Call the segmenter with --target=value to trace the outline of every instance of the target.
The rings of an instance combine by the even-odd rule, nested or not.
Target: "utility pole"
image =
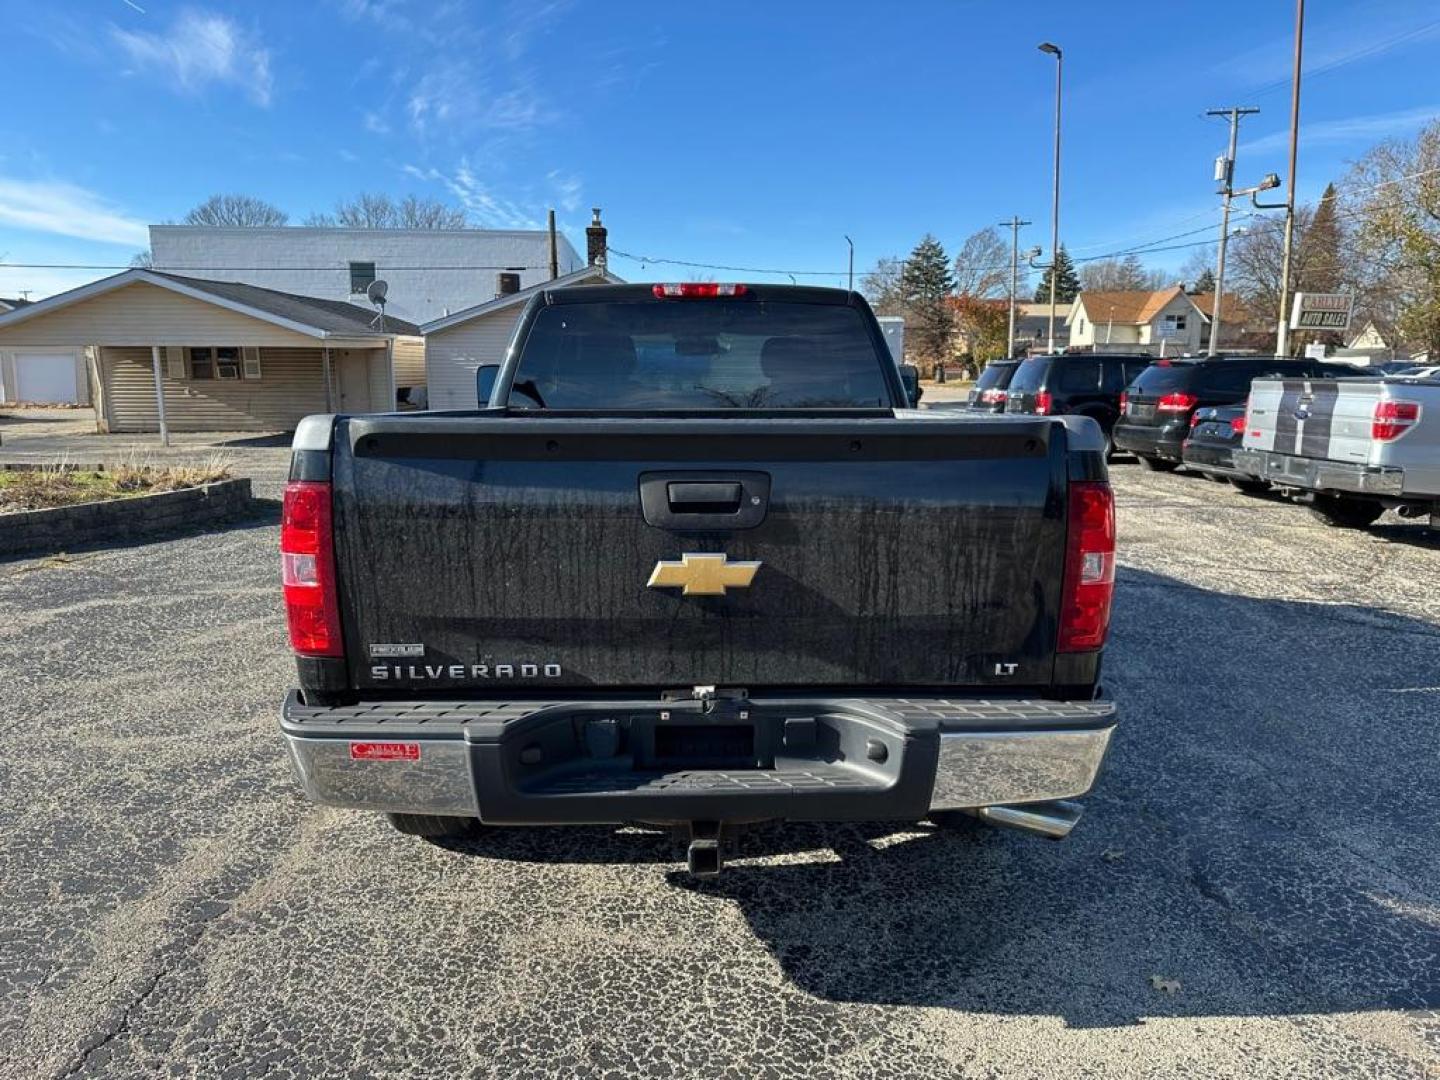
[[[1033,223],[1020,219],[1016,214],[1010,221],[1000,223],[1001,226],[1009,226],[1012,230],[1012,260],[1009,305],[1007,356],[1014,356],[1015,340],[1017,305],[1019,252],[1018,245],[1018,232],[1021,227]]]
[[[849,249],[848,282],[848,290],[854,292],[854,246],[853,241],[848,235],[844,235],[844,238],[847,242]]]
[[[1047,41],[1038,46],[1039,50],[1054,56],[1056,64],[1054,140],[1054,160],[1052,214],[1052,236],[1048,333],[1047,352],[1054,355],[1056,349],[1055,327],[1056,319],[1059,238],[1061,119],[1063,52],[1059,46]]]
[[[1256,114],[1260,109],[1253,107],[1232,107],[1228,109],[1207,109],[1207,116],[1229,116],[1229,139],[1227,153],[1218,166],[1216,179],[1220,182],[1223,199],[1222,221],[1215,278],[1215,296],[1213,304],[1209,344],[1207,351],[1208,356],[1217,356],[1222,320],[1221,312],[1223,293],[1227,242],[1228,237],[1239,122],[1241,116]]]
[[[547,215],[550,281],[558,278],[558,246],[555,209],[550,208]]]
[[[1291,277],[1298,140],[1301,78],[1303,50],[1304,0],[1296,0],[1295,36],[1292,86],[1288,181],[1284,235],[1276,355],[1288,356],[1289,293]]]

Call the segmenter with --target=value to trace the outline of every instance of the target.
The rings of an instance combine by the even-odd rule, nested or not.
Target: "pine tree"
[[[1080,282],[1071,259],[1062,244],[1052,267],[1047,267],[1036,290],[1034,300],[1038,303],[1048,303],[1050,296],[1050,283],[1051,273],[1055,274],[1057,284],[1056,293],[1057,304],[1070,304],[1080,292]]]
[[[1340,281],[1341,233],[1336,211],[1336,190],[1332,183],[1327,185],[1303,238],[1297,275],[1300,290],[1312,292],[1333,292],[1338,288]]]
[[[1314,292],[1336,292],[1341,286],[1341,257],[1342,235],[1336,212],[1336,194],[1334,184],[1328,184],[1301,240],[1296,277],[1297,291]],[[1343,335],[1335,331],[1295,333],[1293,344],[1298,348],[1311,342],[1339,345],[1344,343]]]
[[[954,318],[950,300],[954,287],[950,261],[939,241],[928,232],[912,251],[901,272],[900,288],[907,314],[907,345],[913,342],[918,355],[931,363],[941,362],[948,358]]]
[[[1202,271],[1193,284],[1187,291],[1192,295],[1210,293],[1214,291],[1216,283],[1214,274],[1211,269],[1207,268]]]

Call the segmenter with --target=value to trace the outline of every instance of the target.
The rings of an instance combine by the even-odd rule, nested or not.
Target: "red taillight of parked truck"
[[[1371,431],[1372,438],[1377,441],[1393,441],[1407,432],[1418,422],[1421,412],[1421,405],[1415,402],[1391,400],[1377,402],[1374,408]]]
[[[282,517],[281,540],[283,590],[292,649],[299,655],[319,657],[342,657],[343,647],[339,617],[332,529],[331,488],[328,482],[292,481],[285,488]]]
[[[1058,651],[1064,653],[1092,651],[1103,647],[1107,638],[1114,589],[1116,537],[1113,493],[1108,483],[1097,481],[1073,481],[1069,490],[1066,556],[1058,644]]]
[[[1034,396],[1034,412],[1038,415],[1049,415],[1053,407],[1053,398],[1051,392],[1044,390],[1040,390]]]

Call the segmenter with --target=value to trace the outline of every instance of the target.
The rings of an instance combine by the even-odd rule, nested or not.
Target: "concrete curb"
[[[236,478],[174,491],[0,515],[0,556],[43,551],[59,551],[88,546],[127,542],[137,537],[216,524],[248,515],[254,508],[249,478]]]

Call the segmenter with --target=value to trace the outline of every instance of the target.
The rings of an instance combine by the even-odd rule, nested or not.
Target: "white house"
[[[1199,352],[1203,339],[1203,329],[1208,319],[1179,285],[1164,290],[1116,291],[1084,291],[1078,295],[1066,319],[1070,349],[1175,355]]]
[[[505,292],[538,284],[549,278],[549,234],[543,230],[409,230],[314,227],[234,228],[178,225],[151,225],[150,234],[153,269],[209,280],[243,282],[289,293],[367,305],[366,288],[377,278],[388,283],[387,313],[416,324],[435,320]],[[586,264],[563,234],[557,240],[559,274],[569,274]]]
[[[430,409],[472,409],[477,407],[476,370],[482,365],[500,363],[525,303],[542,288],[595,284],[620,284],[622,280],[606,270],[603,265],[589,265],[580,270],[477,305],[422,325],[421,330],[425,337],[426,381]]]

